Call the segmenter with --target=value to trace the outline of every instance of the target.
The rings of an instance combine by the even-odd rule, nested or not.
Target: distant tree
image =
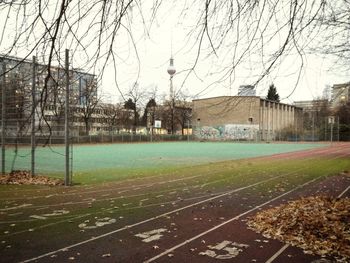
[[[154,110],[157,105],[157,104],[154,98],[151,98],[147,103],[145,108],[144,113],[142,117],[142,125],[147,126],[147,123],[148,115],[151,114],[151,123],[155,122],[154,121],[154,116],[155,112]]]
[[[175,97],[171,100],[165,100],[163,104],[163,109],[161,113],[161,117],[164,122],[164,126],[170,134],[174,134],[180,130],[184,133],[184,129],[188,124],[191,119],[192,113],[191,106],[189,102],[190,97],[180,91],[175,94]]]
[[[131,87],[127,93],[127,95],[129,98],[125,103],[125,108],[128,109],[133,110],[134,115],[133,130],[135,133],[139,120],[139,115],[140,117],[139,110],[141,106],[142,108],[142,105],[147,93],[146,90],[141,88],[137,82],[136,81],[132,87]]]
[[[135,110],[136,106],[132,99],[130,97],[126,102],[125,100],[124,107],[125,109],[134,110]]]
[[[106,116],[107,114],[107,120],[109,127],[110,132],[115,132],[119,133],[120,129],[123,127],[125,128],[129,123],[130,125],[130,115],[129,111],[126,111],[124,106],[120,104],[106,104],[103,106]]]
[[[192,112],[191,104],[189,101],[191,100],[189,96],[184,93],[180,91],[177,95],[177,98],[175,106],[175,121],[177,125],[181,126],[182,135],[184,135],[184,131],[185,127],[189,128],[190,120],[191,122]]]
[[[94,113],[101,99],[97,97],[97,86],[94,80],[84,80],[85,82],[85,87],[83,91],[82,92],[80,100],[81,100],[82,117],[84,122],[85,128],[85,134],[88,136],[91,128],[92,116]]]
[[[277,90],[274,84],[271,84],[269,87],[268,93],[266,99],[269,100],[278,102],[280,101],[279,94],[278,95]]]

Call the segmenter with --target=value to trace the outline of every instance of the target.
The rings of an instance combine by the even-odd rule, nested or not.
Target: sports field
[[[336,143],[332,145],[282,144],[218,144],[221,150],[232,150],[231,155],[212,151],[206,146],[215,144],[198,143],[198,147],[203,147],[201,157],[212,158],[196,162],[182,160],[173,167],[139,168],[130,160],[131,176],[120,177],[94,183],[92,179],[86,180],[86,170],[105,166],[96,162],[93,155],[88,155],[92,163],[82,170],[81,184],[70,187],[0,185],[0,244],[1,262],[205,262],[321,262],[321,256],[317,254],[305,254],[302,249],[272,238],[265,237],[249,229],[246,224],[247,218],[260,211],[304,197],[321,195],[336,198],[350,197],[350,143]],[[135,156],[135,162],[145,159],[149,155],[153,156],[144,165],[154,162],[155,157],[179,158],[181,150],[188,158],[190,149],[185,147],[186,143],[180,144],[154,144],[160,148],[173,145],[175,155],[164,155],[150,154]],[[146,147],[150,145],[113,145],[113,147]],[[336,256],[329,254],[323,260],[336,261]],[[94,146],[82,146],[78,149],[92,149],[96,153]],[[223,154],[218,159],[213,158],[219,154]],[[125,165],[127,169],[127,159],[124,155]],[[261,155],[258,151],[267,151]],[[101,150],[101,155],[107,152]]]
[[[256,157],[288,152],[292,152],[321,147],[326,144],[288,143],[271,144],[261,143],[222,143],[208,142],[204,143],[198,142],[174,142],[170,143],[156,143],[122,144],[84,145],[73,145],[72,160],[73,173],[79,183],[84,183],[84,174],[87,183],[92,176],[94,181],[99,180],[112,180],[142,172],[152,172],[160,170],[169,169],[185,166],[190,166],[214,162]],[[35,164],[37,173],[62,177],[64,173],[65,157],[64,153],[65,149],[61,146],[53,147],[36,147],[36,160]],[[18,149],[17,159],[15,158],[14,149],[9,148],[7,151],[7,171],[14,170],[30,170],[30,165],[31,159],[30,152],[30,148],[23,147]]]

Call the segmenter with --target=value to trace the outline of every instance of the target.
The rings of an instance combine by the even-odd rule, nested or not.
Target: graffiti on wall
[[[239,124],[227,124],[220,126],[203,126],[197,129],[196,133],[196,137],[200,139],[213,140],[254,140],[259,129],[259,125]]]

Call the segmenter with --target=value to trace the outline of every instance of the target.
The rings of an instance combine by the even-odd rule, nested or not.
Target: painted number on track
[[[87,220],[83,223],[79,224],[79,226],[77,227],[84,229],[93,229],[105,226],[106,225],[112,224],[116,222],[116,219],[111,218],[107,217],[103,218],[101,218],[96,220],[94,224],[90,225],[89,226],[90,221],[88,220]]]
[[[220,259],[230,259],[235,257],[239,255],[243,250],[245,248],[249,247],[249,245],[237,243],[235,242],[225,240],[213,246],[207,246],[209,249],[203,252],[200,252],[199,255],[213,257],[211,258]]]
[[[156,240],[158,240],[164,235],[160,234],[167,231],[167,229],[163,228],[159,228],[161,229],[157,229],[141,233],[134,235],[137,237],[138,237],[142,238],[142,242],[143,242],[147,243]]]

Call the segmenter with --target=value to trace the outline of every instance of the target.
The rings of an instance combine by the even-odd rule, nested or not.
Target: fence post
[[[327,128],[328,130],[327,123],[327,117],[324,118],[325,124],[325,139],[323,140],[327,141]]]
[[[1,76],[2,76],[1,84],[2,88],[2,104],[1,117],[2,115],[1,122],[1,168],[2,166],[1,173],[4,174],[5,174],[5,136],[5,128],[6,108],[6,104],[5,106],[6,101],[6,97],[5,78],[6,66],[4,60],[2,60],[2,71],[0,75]]]
[[[337,133],[338,143],[340,140],[340,133],[339,120],[339,116],[337,116],[337,128],[338,128]]]
[[[69,100],[70,95],[69,92],[69,51],[67,48],[65,51],[65,61],[66,79],[66,83],[65,104],[65,185],[67,186],[71,184],[70,179],[70,160],[69,156],[70,152],[69,145],[69,105],[70,107]]]
[[[32,75],[32,100],[31,119],[31,175],[34,176],[35,174],[35,118],[36,98],[36,58],[37,57],[33,56]]]

